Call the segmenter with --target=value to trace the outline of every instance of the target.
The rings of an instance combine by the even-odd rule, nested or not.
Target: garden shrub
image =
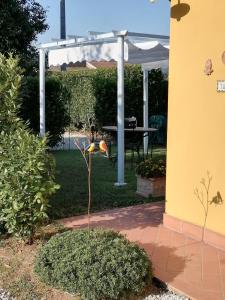
[[[49,146],[53,147],[61,140],[62,136],[70,122],[69,115],[67,108],[66,90],[64,90],[61,82],[58,77],[47,76],[46,79],[46,130],[49,136],[48,141]],[[32,129],[35,134],[39,133],[40,128],[39,121],[40,123],[39,112],[39,77],[24,77],[21,92],[22,103],[21,104],[20,114],[22,118],[25,122],[28,122],[28,126]]]
[[[54,182],[54,163],[47,151],[47,142],[46,138],[40,138],[31,133],[18,116],[20,105],[19,91],[21,82],[21,71],[18,65],[18,60],[11,57],[7,59],[2,55],[0,55],[0,158],[0,222],[9,233],[28,238],[31,241],[36,228],[47,216],[46,212],[48,207],[48,198],[58,187]]]
[[[33,236],[36,227],[47,218],[48,200],[49,196],[57,189],[54,183],[54,162],[51,156],[47,152],[46,139],[40,139],[23,128],[17,128],[12,132],[6,133],[2,132],[0,135],[0,152],[1,156],[0,165],[0,183],[1,187],[0,194],[0,218],[5,224],[8,233],[12,233],[20,236],[29,238]]]
[[[116,299],[126,299],[131,294],[138,294],[151,282],[152,276],[152,269],[151,264],[146,253],[136,245],[130,242],[121,235],[112,231],[105,231],[101,229],[96,229],[89,231],[85,229],[59,234],[51,238],[48,243],[41,248],[37,256],[34,268],[40,279],[45,283],[72,294],[80,294],[82,299],[91,300]]]

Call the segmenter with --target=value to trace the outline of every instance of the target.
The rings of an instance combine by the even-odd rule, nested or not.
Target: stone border
[[[181,220],[177,218],[164,213],[163,218],[163,225],[167,228],[177,232],[185,235],[198,241],[202,241],[202,232],[203,228],[201,226],[195,225],[189,222]],[[225,251],[225,236],[221,234],[217,233],[206,228],[205,231],[204,241],[205,243]]]

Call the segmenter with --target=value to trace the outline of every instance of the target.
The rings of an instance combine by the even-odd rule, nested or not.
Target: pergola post
[[[125,164],[124,157],[124,36],[120,35],[122,36],[118,36],[118,50],[117,71],[117,182],[114,184],[117,186],[121,186],[125,185],[124,178],[124,168]]]
[[[39,49],[39,83],[40,109],[40,136],[44,136],[46,132],[45,123],[45,49]]]
[[[149,126],[149,116],[148,97],[148,70],[145,70],[144,68],[143,73],[143,125],[146,130]],[[144,154],[147,154],[148,152],[148,136],[147,134],[144,138]]]

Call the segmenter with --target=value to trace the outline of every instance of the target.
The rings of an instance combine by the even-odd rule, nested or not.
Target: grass
[[[87,213],[87,205],[88,197],[87,190],[87,172],[84,161],[79,151],[73,150],[69,151],[54,151],[53,154],[55,156],[57,169],[56,181],[61,185],[61,189],[57,193],[50,201],[51,208],[49,210],[50,217],[54,219],[58,219]],[[125,181],[127,185],[119,188],[114,186],[116,179],[116,169],[111,162],[101,155],[102,154],[96,153],[93,158],[92,189],[93,189],[92,206],[92,212],[100,211],[119,207],[123,207],[150,202],[160,199],[155,199],[151,198],[147,199],[136,195],[136,185],[135,166],[129,163],[129,154],[128,157],[128,161],[125,172]],[[154,158],[160,158],[165,157],[165,149],[161,148],[154,149]]]

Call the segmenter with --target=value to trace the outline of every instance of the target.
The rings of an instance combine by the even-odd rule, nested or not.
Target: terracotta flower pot
[[[138,175],[137,176],[137,189],[136,194],[147,198],[150,196],[154,197],[158,197],[165,196],[165,189],[166,179],[165,177],[153,178],[145,178]]]

